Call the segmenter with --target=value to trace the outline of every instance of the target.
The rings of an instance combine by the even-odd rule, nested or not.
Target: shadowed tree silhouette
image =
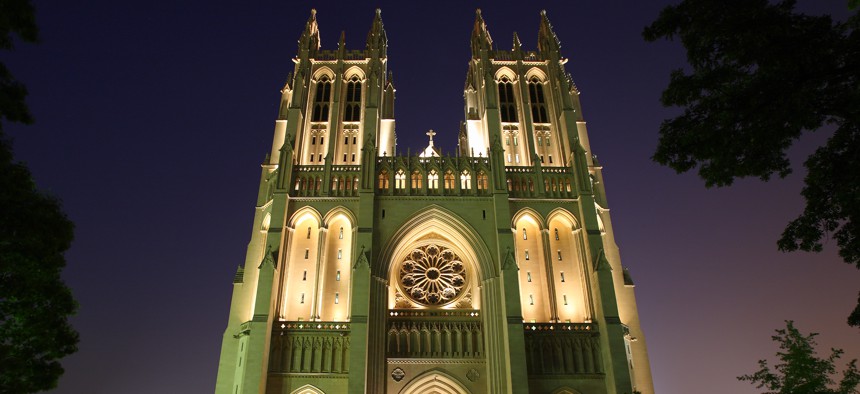
[[[73,225],[64,214],[55,198],[38,191],[28,169],[13,159],[11,143],[4,135],[2,121],[8,121],[29,124],[33,120],[24,101],[27,93],[25,87],[14,78],[6,66],[0,63],[0,393],[31,393],[55,388],[63,369],[58,360],[76,350],[78,336],[66,319],[77,310],[77,305],[68,289],[61,280],[60,274],[65,264],[63,253],[69,248],[73,237]],[[36,42],[37,32],[33,8],[29,1],[15,0],[0,0],[0,49],[12,50],[15,34],[23,41]]]
[[[681,173],[695,169],[708,187],[731,185],[737,178],[756,177],[766,181],[773,175],[785,178],[792,170],[785,151],[804,133],[819,130],[828,125],[835,129],[829,139],[804,161],[807,173],[802,194],[806,201],[804,212],[788,224],[777,244],[781,251],[822,251],[822,240],[835,238],[843,261],[860,267],[860,71],[860,18],[855,12],[846,22],[834,22],[830,16],[810,16],[794,12],[795,1],[787,0],[772,4],[766,0],[684,0],[680,4],[666,7],[652,24],[643,30],[646,41],[678,38],[686,49],[689,68],[671,71],[669,84],[661,98],[663,105],[683,108],[683,114],[661,123],[659,144],[652,159]],[[851,325],[860,325],[860,307],[859,303],[847,321]],[[852,0],[849,6],[855,9],[860,1]]]
[[[815,350],[816,343],[814,339],[817,334],[802,335],[794,326],[792,321],[786,321],[786,329],[776,329],[777,334],[771,338],[780,345],[780,351],[776,353],[779,361],[772,370],[765,359],[758,362],[760,369],[754,373],[737,377],[742,381],[747,381],[759,388],[767,388],[766,394],[850,394],[857,393],[857,388],[860,383],[860,373],[857,369],[856,359],[849,362],[842,374],[842,379],[836,387],[832,387],[835,383],[832,376],[836,374],[836,367],[835,363],[844,352],[839,349],[832,349],[830,357],[823,359],[818,357]]]

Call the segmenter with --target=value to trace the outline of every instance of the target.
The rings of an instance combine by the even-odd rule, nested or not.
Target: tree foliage
[[[26,42],[35,42],[38,38],[38,31],[35,21],[34,9],[28,0],[0,0],[0,50],[13,50],[16,35]],[[2,123],[3,119],[14,122],[32,123],[32,118],[24,100],[27,94],[26,87],[16,80],[6,66],[0,61],[0,132],[2,132]]]
[[[742,381],[747,381],[759,388],[764,388],[768,390],[764,394],[853,394],[858,392],[857,388],[860,383],[860,373],[857,368],[856,359],[849,362],[842,373],[842,378],[835,388],[833,377],[836,373],[836,362],[844,352],[839,349],[831,349],[830,357],[823,359],[818,357],[815,349],[816,343],[814,339],[817,334],[802,335],[794,326],[792,321],[786,321],[786,328],[776,330],[777,335],[771,338],[780,345],[780,351],[776,353],[779,361],[772,370],[765,359],[758,362],[760,369],[752,374],[744,375],[737,378]]]
[[[69,289],[63,284],[60,275],[65,263],[63,254],[70,246],[73,236],[73,225],[61,210],[59,202],[52,197],[37,190],[28,168],[14,160],[10,141],[3,135],[2,121],[32,123],[32,118],[24,101],[27,91],[11,74],[7,67],[0,62],[0,393],[31,393],[54,388],[63,370],[58,360],[76,350],[78,336],[66,319],[78,309]],[[25,41],[35,42],[37,33],[32,5],[27,0],[0,0],[0,49],[13,49],[14,35]]]
[[[61,282],[60,273],[65,264],[63,254],[70,246],[73,236],[73,226],[63,213],[55,199],[38,191],[27,168],[23,164],[13,163],[8,141],[0,140],[0,225],[0,393],[25,393],[41,391],[55,387],[63,370],[58,360],[75,351],[78,337],[67,321],[68,316],[74,313],[77,307],[69,289]]]
[[[860,267],[860,30],[860,17],[855,13],[845,22],[836,22],[829,16],[811,16],[795,12],[793,0],[770,3],[766,0],[684,0],[678,5],[666,7],[652,24],[643,30],[645,40],[679,39],[685,48],[689,67],[672,71],[669,84],[661,98],[663,105],[683,108],[683,114],[661,123],[659,144],[652,159],[681,173],[695,169],[708,187],[731,185],[737,178],[756,177],[766,181],[773,176],[785,177],[792,171],[786,151],[803,133],[823,129],[834,130],[828,141],[805,160],[807,173],[802,194],[806,201],[804,212],[788,224],[777,244],[781,251],[821,251],[823,241],[834,237],[844,262]],[[859,304],[848,320],[850,325],[860,325],[860,308]]]

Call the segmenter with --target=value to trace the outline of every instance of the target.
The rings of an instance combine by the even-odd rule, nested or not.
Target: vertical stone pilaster
[[[482,284],[482,297],[485,301],[482,306],[483,323],[484,327],[488,382],[489,393],[497,394],[506,393],[511,383],[509,377],[506,373],[509,363],[508,347],[506,342],[502,340],[505,329],[505,323],[501,298],[501,278],[496,278],[485,279]]]
[[[606,256],[602,236],[597,224],[597,214],[592,194],[585,194],[581,196],[582,201],[581,205],[587,234],[587,243],[591,258],[590,267],[585,268],[591,270],[594,281],[597,311],[598,323],[600,327],[603,368],[607,375],[607,384],[609,389],[619,393],[632,392],[632,384],[627,363],[627,355],[624,343],[624,337],[625,333],[618,312],[618,306],[612,274],[612,270]]]
[[[554,264],[553,266],[554,257],[553,250],[549,247],[551,246],[550,239],[549,228],[546,228],[541,231],[540,230],[542,247],[545,252],[544,255],[544,263],[546,268],[545,272],[546,276],[545,278],[547,286],[548,301],[550,308],[550,322],[559,322],[558,303],[557,297]]]
[[[314,291],[315,296],[312,302],[311,315],[310,317],[311,321],[319,321],[321,318],[323,306],[322,305],[325,296],[322,292],[324,288],[324,275],[326,262],[327,258],[326,254],[325,245],[327,234],[327,228],[325,223],[320,223],[317,240],[316,263]]]
[[[357,254],[356,262],[353,267],[351,297],[352,301],[350,327],[349,376],[348,393],[365,393],[365,380],[367,372],[368,356],[367,339],[369,334],[368,327],[368,319],[370,308],[371,271],[365,255],[370,253],[362,246]]]
[[[272,256],[265,256],[259,267],[259,274],[256,300],[252,320],[246,323],[244,329],[240,335],[248,335],[247,346],[243,353],[255,355],[255,357],[246,357],[244,365],[238,368],[244,368],[240,376],[243,376],[241,386],[243,392],[261,392],[265,389],[267,376],[269,350],[272,322],[271,298],[275,275],[274,260]]]
[[[366,391],[368,393],[384,393],[386,388],[386,382],[385,378],[386,368],[386,349],[385,345],[386,339],[387,305],[387,281],[376,276],[372,276],[370,282],[371,287],[370,292],[370,314],[368,320],[368,324],[367,363],[373,367],[368,369]]]
[[[506,378],[510,380],[508,393],[528,393],[528,378],[525,349],[525,340],[520,300],[518,270],[515,262],[507,262],[503,267],[501,275],[504,307],[503,314],[505,321],[505,331],[504,336],[507,340],[509,359],[509,364]],[[511,254],[510,258],[515,258]]]

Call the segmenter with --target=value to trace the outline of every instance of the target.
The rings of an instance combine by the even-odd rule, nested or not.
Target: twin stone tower
[[[601,167],[591,152],[577,88],[565,68],[558,40],[545,13],[541,12],[537,51],[524,50],[515,36],[513,50],[496,50],[479,10],[475,19],[464,94],[465,107],[456,156],[442,156],[432,145],[416,156],[399,155],[395,147],[394,88],[387,72],[387,38],[378,9],[363,49],[347,50],[342,39],[336,50],[321,50],[316,14],[313,10],[300,38],[294,68],[283,89],[271,150],[263,164],[252,234],[245,263],[236,272],[228,324],[223,339],[215,393],[279,393],[288,394],[349,393],[550,393],[554,394],[653,393],[650,367],[629,273],[621,265],[607,205]]]

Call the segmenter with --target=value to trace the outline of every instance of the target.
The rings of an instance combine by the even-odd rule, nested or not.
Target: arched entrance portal
[[[470,392],[452,377],[440,371],[430,371],[413,380],[403,388],[400,394],[469,394]]]
[[[481,311],[486,300],[482,288],[486,276],[492,274],[492,266],[486,246],[466,221],[439,207],[431,207],[405,221],[383,251],[382,258],[385,263],[385,271],[381,272],[387,283],[387,311],[384,342],[386,362],[391,378],[387,378],[387,393],[418,393],[439,394],[481,392],[486,390],[485,374],[486,366],[485,320]],[[452,376],[471,376],[463,385]]]

